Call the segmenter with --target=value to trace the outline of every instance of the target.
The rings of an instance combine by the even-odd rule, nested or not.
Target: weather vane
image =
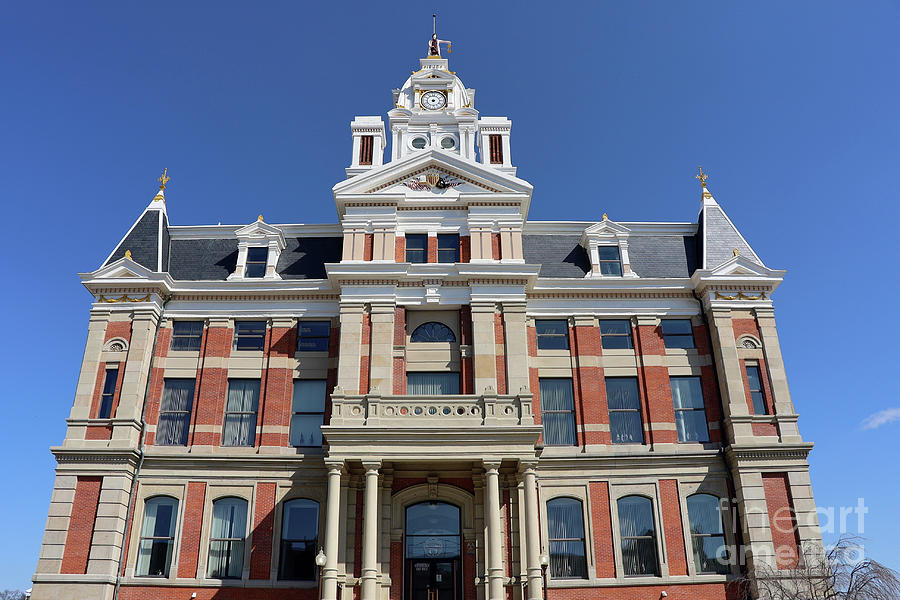
[[[703,173],[702,168],[702,166],[698,166],[698,173],[699,174],[694,177],[699,180],[701,184],[701,187],[706,187],[706,182],[708,178],[708,175]]]
[[[166,169],[165,167],[164,172],[158,180],[160,183],[159,189],[161,190],[165,190],[168,182],[171,178],[167,176],[167,167]]]

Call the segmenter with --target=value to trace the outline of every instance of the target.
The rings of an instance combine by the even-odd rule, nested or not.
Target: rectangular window
[[[330,321],[299,321],[298,326],[298,344],[297,349],[300,352],[317,351],[328,351],[330,330]]]
[[[573,389],[572,380],[568,378],[542,378],[539,380],[540,388],[542,417],[544,441],[545,445],[576,445]]]
[[[491,164],[503,164],[503,153],[502,136],[498,134],[489,134],[489,155]]]
[[[621,498],[617,502],[623,567],[625,576],[651,575],[658,576],[659,570],[656,551],[655,524],[653,516],[652,501],[646,497],[634,495]]]
[[[617,444],[643,444],[643,435],[638,382],[636,377],[612,377],[605,379],[610,423],[610,428],[612,443]]]
[[[372,165],[374,144],[373,141],[373,136],[369,135],[361,136],[360,140],[360,144],[359,165]]]
[[[222,446],[253,446],[255,441],[255,434],[260,386],[260,380],[254,379],[228,379],[228,394],[226,404]]]
[[[601,275],[618,276],[622,276],[622,269],[619,250],[619,246],[600,246],[597,248],[599,265]]]
[[[568,333],[568,321],[564,319],[553,320],[545,319],[535,320],[535,326],[537,337],[537,345],[538,349],[556,349],[569,350]]]
[[[708,429],[706,418],[705,407],[700,377],[670,377],[678,436],[679,442],[709,442]]]
[[[458,395],[460,387],[459,373],[453,372],[411,372],[407,374],[407,394],[412,395]]]
[[[547,504],[547,513],[550,555],[550,574],[555,579],[587,578],[587,565],[585,549],[583,509],[580,501],[574,498],[562,497],[550,500]]]
[[[438,252],[438,263],[454,263],[459,262],[459,248],[460,246],[458,234],[437,234]]]
[[[166,378],[164,382],[163,394],[160,407],[160,413],[155,440],[156,445],[183,446],[187,444],[195,384],[194,378],[170,379]]]
[[[661,327],[664,340],[664,344],[666,348],[681,348],[686,349],[695,348],[692,325],[690,319],[665,319],[661,321]]]
[[[213,504],[213,511],[211,528],[208,567],[208,577],[224,579],[238,579],[242,576],[245,541],[247,526],[247,514],[248,502],[241,498],[231,497],[217,499]]]
[[[144,516],[138,548],[136,571],[136,576],[168,577],[172,561],[178,508],[178,500],[167,496],[156,496],[145,501]]]
[[[768,413],[763,393],[762,386],[761,374],[759,366],[748,364],[746,369],[753,409],[753,413],[759,415],[764,415]]]
[[[406,262],[413,263],[427,263],[427,248],[428,236],[425,234],[408,234],[405,236],[406,242]]]
[[[322,447],[321,425],[323,425],[326,399],[326,380],[302,380],[296,379],[293,384],[292,414],[290,432],[290,442],[293,447]]]
[[[116,385],[118,377],[118,365],[114,366],[108,366],[106,370],[103,387],[101,395],[101,400],[97,418],[103,419],[107,419],[111,417],[113,401],[116,389]]]
[[[250,278],[264,278],[266,271],[266,267],[268,256],[268,247],[251,247],[247,249],[247,256],[245,273],[245,277]]]
[[[263,350],[266,331],[266,321],[235,321],[234,338],[234,350]]]
[[[599,321],[601,337],[601,345],[603,349],[633,349],[633,341],[631,323],[630,319],[604,320]]]
[[[203,326],[203,321],[173,321],[172,335],[170,349],[174,351],[199,351],[200,349]]]

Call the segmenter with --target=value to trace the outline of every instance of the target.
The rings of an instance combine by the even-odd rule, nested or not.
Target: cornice
[[[805,461],[815,444],[809,443],[785,444],[761,446],[730,446],[725,449],[726,458],[732,467],[740,467],[743,463],[769,461]]]

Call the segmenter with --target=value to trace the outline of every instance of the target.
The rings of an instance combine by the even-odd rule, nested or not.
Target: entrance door
[[[405,600],[462,600],[461,580],[460,510],[456,506],[441,502],[424,502],[406,508],[405,570],[406,574]]]

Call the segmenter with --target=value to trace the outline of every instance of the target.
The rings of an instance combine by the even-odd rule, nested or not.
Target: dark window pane
[[[184,351],[199,351],[203,328],[203,321],[174,321],[173,326],[172,337],[170,346],[171,350]]]
[[[676,412],[676,428],[678,432],[678,438],[680,442],[707,442],[709,439],[705,412],[701,410],[682,410]]]
[[[693,408],[700,409],[704,408],[704,402],[700,377],[671,377],[670,380],[672,390],[674,406],[676,410],[681,409]]]
[[[268,248],[264,247],[250,247],[248,249],[247,260],[255,262],[266,262],[268,255]]]
[[[601,261],[606,260],[614,260],[618,261],[620,259],[619,250],[618,246],[598,246],[597,250],[598,252],[598,256]]]
[[[195,383],[195,379],[165,379],[155,440],[155,445],[186,445],[188,436]]]
[[[622,319],[618,320],[600,320],[599,324],[601,335],[601,344],[603,349],[629,349],[633,348],[633,343],[631,327],[631,321],[627,319]]]
[[[138,550],[138,557],[135,575],[144,576],[167,577],[171,566],[178,501],[174,498],[163,496],[159,496],[146,500]]]
[[[573,498],[557,498],[547,502],[547,512],[550,547],[550,568],[551,576],[555,578],[587,578],[582,505],[580,501]]]
[[[428,236],[424,234],[406,234],[406,261],[412,263],[427,263],[427,250]]]
[[[266,321],[239,321],[235,322],[234,339],[234,346],[236,350],[262,350],[264,346],[264,342],[266,330]]]
[[[297,447],[322,447],[321,427],[324,422],[324,415],[327,387],[327,380],[294,380],[290,437],[291,445]]]
[[[639,411],[618,411],[610,413],[610,427],[612,444],[643,444],[642,421],[641,416]]]
[[[454,263],[459,261],[459,234],[438,234],[437,238],[438,244],[438,262],[443,263]]]
[[[618,500],[617,504],[624,570],[626,575],[658,575],[658,566],[656,556],[655,528],[652,509],[652,502],[648,498],[640,496],[627,496]]]
[[[412,372],[407,374],[407,393],[411,395],[455,395],[459,394],[459,374],[454,372]]]
[[[611,439],[613,443],[619,444],[634,443],[643,443],[642,420],[640,410],[640,401],[637,378],[606,378],[607,401],[609,410]]]
[[[664,339],[665,348],[694,348],[695,346],[691,321],[688,319],[665,319],[661,321],[661,327]]]
[[[316,577],[316,569],[315,560],[318,532],[318,504],[311,500],[300,499],[288,501],[284,504],[279,566],[279,579],[290,580],[313,581]]]
[[[535,326],[537,337],[538,349],[561,349],[565,350],[569,349],[568,336],[568,321],[564,319],[543,319],[535,321]]]
[[[754,414],[762,415],[768,413],[762,390],[761,373],[759,367],[755,365],[748,365],[746,369],[753,408]]]
[[[228,379],[228,394],[226,404],[222,446],[253,446],[255,439],[255,434],[260,386],[260,380],[252,379]]]
[[[540,383],[541,405],[544,436],[544,444],[549,445],[574,445],[576,441],[575,437],[574,404],[572,382],[570,378],[541,378]]]
[[[606,378],[607,401],[609,409],[640,409],[640,401],[637,378],[629,377]]]
[[[453,331],[447,326],[438,322],[427,322],[417,327],[410,336],[410,342],[448,342],[452,343],[456,341]]]
[[[247,501],[239,498],[223,498],[213,502],[213,511],[210,535],[210,544],[208,566],[208,576],[212,578],[240,578],[242,574],[244,553],[244,540],[247,529]]]
[[[330,321],[300,321],[298,325],[298,351],[302,352],[311,351],[328,351],[330,331]]]
[[[424,502],[410,506],[406,510],[406,558],[454,558],[461,555],[460,532],[460,512],[458,507],[442,502]]]
[[[694,558],[696,570],[701,573],[708,572],[723,574],[730,574],[730,569],[723,528],[723,518],[720,500],[716,497],[708,494],[695,494],[687,498],[687,503]]]
[[[268,247],[249,247],[247,253],[247,258],[245,276],[252,278],[261,278],[265,276],[268,251]]]
[[[97,417],[103,419],[110,418],[112,410],[112,406],[114,398],[118,376],[118,367],[106,369],[104,384],[101,396],[101,402]]]
[[[672,377],[670,378],[679,442],[708,442],[708,432],[705,411],[705,406],[700,377]]]
[[[600,267],[600,271],[602,275],[617,276],[622,276],[622,271],[621,264],[617,261],[600,261],[599,265]]]
[[[598,254],[600,271],[602,275],[621,276],[622,272],[619,250],[618,246],[599,246],[597,249]]]

